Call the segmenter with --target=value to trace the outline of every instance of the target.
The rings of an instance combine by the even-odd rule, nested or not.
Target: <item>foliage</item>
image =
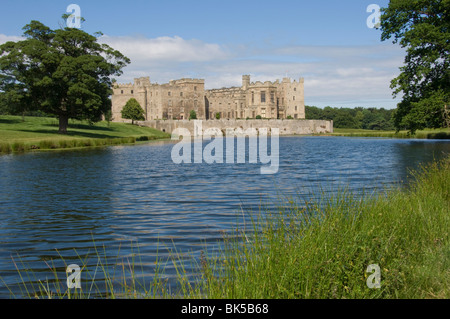
[[[257,115],[256,118],[257,119],[262,119],[262,116],[261,115]]]
[[[132,120],[132,124],[134,124],[134,121],[145,120],[144,113],[144,111],[137,100],[134,98],[129,99],[121,111],[122,117],[122,118],[126,119],[130,119]]]
[[[195,111],[193,110],[191,110],[189,115],[189,119],[192,120],[193,120],[197,119],[197,115]]]
[[[338,128],[367,129],[370,130],[393,130],[394,128],[392,117],[394,110],[387,110],[383,108],[378,109],[374,108],[364,108],[360,107],[352,108],[333,108],[328,106],[322,109],[314,106],[305,106],[306,119],[333,120],[333,127]]]
[[[216,119],[219,120],[221,118],[220,113],[216,113],[215,116]]]
[[[394,122],[397,129],[405,128],[413,132],[418,129],[445,127],[450,99],[450,0],[391,0],[388,7],[382,9],[381,25],[382,33],[381,37],[383,41],[393,38],[393,43],[399,43],[407,52],[400,75],[392,80],[391,87],[394,91],[394,96],[402,94],[402,101],[398,105],[394,117]]]
[[[32,21],[23,28],[25,40],[16,42],[8,42],[0,46],[0,91],[5,93],[4,99],[10,107],[14,108],[14,113],[39,110],[45,113],[56,115],[59,119],[59,133],[67,133],[68,119],[83,119],[93,122],[101,121],[101,116],[111,108],[111,102],[109,98],[111,91],[111,81],[110,76],[122,74],[121,69],[129,63],[129,59],[107,45],[98,43],[96,37],[76,28],[68,28],[53,30],[38,21]]]

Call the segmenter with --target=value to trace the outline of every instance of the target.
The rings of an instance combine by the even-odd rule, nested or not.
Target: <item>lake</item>
[[[20,286],[21,280],[16,269],[32,269],[35,277],[23,279],[35,283],[53,278],[48,266],[55,266],[65,284],[65,266],[70,263],[80,264],[79,256],[85,256],[89,251],[88,266],[94,270],[97,265],[95,248],[117,264],[119,260],[130,261],[134,253],[139,252],[140,260],[134,261],[150,279],[155,267],[156,258],[164,259],[174,247],[179,252],[199,256],[202,250],[216,251],[224,233],[238,226],[247,225],[250,214],[259,212],[261,204],[274,209],[282,198],[306,199],[317,194],[321,186],[326,192],[346,187],[357,194],[377,192],[408,181],[408,171],[421,165],[450,154],[450,141],[432,140],[330,137],[280,137],[278,174],[260,175],[261,165],[248,163],[238,164],[174,164],[171,159],[172,141],[163,141],[138,145],[66,151],[38,152],[0,156],[0,298],[11,298],[10,288],[16,298],[22,297]],[[171,283],[174,279],[175,269],[168,263],[166,273]],[[103,278],[99,269],[98,280]],[[189,265],[186,271],[193,271]]]

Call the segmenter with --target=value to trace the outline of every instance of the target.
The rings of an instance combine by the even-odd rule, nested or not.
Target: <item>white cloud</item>
[[[0,34],[0,44],[3,44],[9,41],[17,42],[18,41],[24,40],[24,38],[23,37],[15,36],[9,36],[4,34]]]
[[[101,36],[100,42],[106,43],[119,51],[134,61],[143,62],[150,62],[157,63],[163,61],[170,61],[174,63],[181,62],[202,62],[214,60],[223,59],[227,57],[225,51],[217,44],[205,43],[199,40],[194,39],[190,40],[186,40],[179,37],[160,37],[152,39],[141,37],[130,37],[132,36],[121,37]]]
[[[238,44],[233,47],[220,45],[216,43],[208,43],[194,39],[187,40],[180,37],[160,37],[152,39],[139,36],[101,36],[100,42],[105,43],[118,50],[131,59],[131,64],[124,69],[124,73],[117,81],[129,83],[136,77],[149,76],[152,82],[165,83],[172,79],[188,77],[205,79],[206,89],[236,86],[240,86],[242,74],[250,74],[253,81],[277,80],[287,76],[295,79],[305,77],[305,103],[309,105],[395,107],[398,101],[393,100],[389,82],[399,74],[399,68],[403,63],[405,52],[399,46],[386,43],[369,46],[294,46],[258,48],[243,44]],[[0,34],[0,43],[22,40],[21,37]]]

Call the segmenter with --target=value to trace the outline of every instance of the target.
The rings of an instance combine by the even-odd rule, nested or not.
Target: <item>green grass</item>
[[[179,290],[169,292],[164,277],[164,267],[157,269],[154,274],[143,274],[152,277],[149,283],[140,282],[135,272],[139,267],[139,252],[126,262],[112,264],[100,261],[104,254],[96,249],[97,267],[93,273],[82,275],[92,280],[81,293],[67,291],[64,281],[53,288],[41,283],[32,290],[23,289],[29,297],[74,298],[88,298],[95,295],[99,286],[94,279],[97,272],[106,274],[102,286],[107,288],[106,298],[180,298],[241,299],[312,298],[340,299],[383,298],[388,299],[431,298],[450,299],[450,158],[423,168],[412,175],[414,180],[406,187],[401,187],[374,195],[355,196],[344,190],[335,192],[330,195],[322,194],[318,200],[304,198],[282,199],[278,210],[266,211],[262,209],[259,215],[254,217],[250,230],[238,229],[225,235],[223,249],[218,255],[208,255],[207,251],[198,258],[192,259],[192,263],[198,270],[194,276],[189,278],[185,271],[186,256],[172,251],[172,261],[178,274]],[[368,289],[367,280],[371,274],[366,271],[368,266],[373,264],[379,265],[381,272],[381,287],[377,289]],[[106,270],[118,264],[123,276]]]
[[[91,125],[83,121],[69,120],[68,134],[64,135],[58,134],[58,122],[56,118],[34,117],[26,117],[24,122],[20,116],[0,116],[0,153],[21,152],[36,150],[45,150],[88,147],[92,147],[112,145],[159,139],[170,138],[169,134],[150,128],[122,123],[108,123],[104,121]]]
[[[410,135],[407,131],[400,131],[397,133],[394,131],[378,131],[374,130],[352,129],[347,129],[335,128],[333,133],[328,135],[337,136],[362,137],[377,137],[400,138],[408,138],[431,139],[450,139],[450,128],[420,130],[418,130],[414,135]]]
[[[284,208],[255,220],[253,233],[245,235],[246,241],[229,240],[223,258],[204,264],[204,285],[202,289],[208,298],[328,298],[450,298],[450,157],[446,161],[427,167],[423,172],[415,174],[415,181],[407,189],[390,191],[376,196],[357,197],[345,191],[335,193],[331,196],[323,195],[319,201],[307,201],[302,204],[289,200],[284,201]],[[367,266],[377,264],[381,269],[381,289],[371,289],[367,288]]]

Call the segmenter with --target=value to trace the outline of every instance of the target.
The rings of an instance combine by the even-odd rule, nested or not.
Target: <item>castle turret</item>
[[[242,78],[242,87],[245,91],[250,85],[250,75],[243,75]]]

